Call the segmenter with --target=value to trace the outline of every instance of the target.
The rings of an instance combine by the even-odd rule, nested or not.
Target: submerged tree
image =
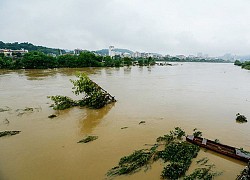
[[[90,108],[98,109],[103,107],[108,104],[114,102],[116,102],[115,98],[93,81],[86,75],[84,73],[80,74],[80,73],[76,76],[80,79],[74,80],[69,80],[72,82],[73,86],[73,91],[75,95],[78,95],[83,94],[84,97],[80,100],[75,101],[68,97],[64,96],[51,96],[47,97],[54,101],[54,103],[53,108],[59,110],[66,109],[75,106],[85,106],[85,105]]]

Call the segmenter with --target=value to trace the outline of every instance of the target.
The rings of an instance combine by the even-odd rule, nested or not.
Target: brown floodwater
[[[180,63],[175,66],[169,66],[109,68],[55,69],[51,70],[20,70],[14,71],[0,70],[0,108],[7,106],[12,110],[0,112],[0,131],[9,130],[21,130],[20,134],[13,136],[0,138],[0,180],[23,180],[44,179],[48,180],[61,179],[82,179],[91,180],[108,179],[105,174],[108,170],[116,165],[121,157],[130,154],[135,150],[145,148],[145,144],[153,144],[156,138],[167,133],[175,127],[179,126],[190,134],[195,127],[203,132],[203,136],[212,140],[219,139],[221,143],[243,148],[250,151],[250,123],[240,124],[235,122],[236,113],[241,113],[250,119],[250,71],[244,70],[232,64],[188,63]],[[51,102],[46,96],[53,95],[63,95],[74,97],[69,79],[74,79],[77,71],[87,73],[91,78],[119,100],[114,104],[98,110],[94,110],[83,108],[73,108],[62,111],[55,111],[49,107]],[[201,150],[197,158],[208,157],[210,163],[216,164],[216,170],[224,173],[215,179],[234,179],[246,164],[209,151]],[[132,175],[120,176],[114,179],[131,179],[142,180],[160,179],[160,175],[163,168],[163,162],[156,162],[147,172],[141,171]],[[96,140],[87,144],[76,143],[87,135],[96,135],[100,137]],[[57,114],[56,118],[51,119],[47,117],[52,114]],[[27,107],[33,107],[33,111],[23,111]],[[192,165],[188,174],[196,167]],[[140,121],[144,121],[147,123],[138,125]]]

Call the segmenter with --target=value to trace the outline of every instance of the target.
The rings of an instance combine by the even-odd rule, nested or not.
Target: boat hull
[[[216,152],[227,156],[232,158],[237,159],[241,161],[248,162],[250,159],[250,154],[244,152],[240,149],[230,146],[218,143],[215,142],[204,138],[197,137],[191,136],[187,136],[186,139],[189,142],[200,146],[201,147],[211,150]]]

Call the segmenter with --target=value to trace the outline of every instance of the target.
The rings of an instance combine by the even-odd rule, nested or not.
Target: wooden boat
[[[250,159],[250,153],[246,152],[241,149],[218,143],[215,142],[207,139],[198,137],[194,137],[193,135],[189,135],[185,137],[187,141],[200,146],[207,149],[214,151],[227,156],[230,157],[246,162],[248,162]]]

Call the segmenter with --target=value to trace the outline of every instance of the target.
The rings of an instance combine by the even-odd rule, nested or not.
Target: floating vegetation
[[[222,174],[222,172],[214,172],[215,165],[213,164],[207,164],[209,160],[209,159],[205,157],[197,161],[197,165],[201,166],[200,167],[195,169],[194,172],[189,175],[184,177],[184,180],[210,180],[215,179],[213,178]]]
[[[22,116],[24,114],[31,113],[35,111],[35,109],[38,113],[41,109],[41,107],[36,108],[30,107],[26,107],[23,109],[16,109],[15,111],[18,113],[17,116]]]
[[[98,139],[98,136],[87,136],[87,137],[77,142],[78,143],[87,143],[95,140]]]
[[[35,108],[27,107],[24,109],[22,110],[25,111],[33,111],[34,109]]]
[[[237,113],[236,116],[236,121],[242,123],[243,123],[247,122],[247,118],[243,115],[242,115],[239,113]]]
[[[220,143],[220,140],[219,139],[215,139],[214,142],[219,143]]]
[[[166,165],[161,174],[162,179],[177,179],[184,176],[190,165],[192,161],[192,159],[196,157],[200,149],[198,146],[192,144],[185,141],[182,141],[182,137],[185,136],[185,132],[181,128],[177,127],[172,131],[170,133],[160,137],[156,139],[157,143],[149,146],[154,146],[149,149],[143,149],[134,151],[131,155],[126,156],[120,159],[118,166],[113,168],[108,171],[107,176],[112,176],[126,174],[131,174],[136,172],[140,170],[144,167],[146,168],[154,162],[158,160],[162,160]],[[201,174],[206,172],[201,170],[197,170],[196,174]],[[161,145],[164,145],[165,148],[163,150],[159,150]],[[199,162],[205,165],[206,163],[206,159]],[[193,175],[189,177],[199,177],[194,175]]]
[[[195,131],[193,133],[194,137],[202,137],[202,132],[197,130],[197,128],[196,128],[192,131]]]
[[[94,82],[94,81],[90,80],[88,76],[84,74],[79,74],[76,76],[80,79],[76,80],[69,80],[72,82],[73,86],[73,90],[74,94],[78,96],[78,95],[82,94],[84,96],[83,99],[76,101],[68,97],[64,96],[56,95],[58,96],[47,96],[56,104],[52,105],[54,110],[61,110],[69,108],[75,106],[86,106],[90,108],[97,109],[101,108],[112,102],[116,102],[115,98],[112,96],[106,91]]]
[[[10,111],[11,109],[7,106],[3,107],[5,108],[0,108],[0,112]]]
[[[197,164],[204,165],[208,162],[209,159],[206,157],[205,157],[201,159],[196,161]]]
[[[181,176],[184,175],[187,169],[186,165],[182,163],[177,162],[173,162],[169,164],[163,169],[161,176],[164,179],[177,179]]]
[[[247,166],[242,170],[240,175],[237,176],[236,180],[249,180],[250,178],[250,161],[249,161]]]
[[[179,127],[177,127],[173,130],[175,131],[170,131],[170,134],[167,134],[163,136],[158,137],[156,140],[158,142],[159,142],[163,141],[167,144],[172,141],[176,139],[177,139],[181,140],[184,135],[185,137],[185,132]]]
[[[20,133],[22,131],[3,131],[5,132],[0,132],[0,137],[6,136],[10,136],[15,135]]]
[[[48,118],[54,118],[58,116],[54,114],[53,114],[51,115],[49,115]]]
[[[141,124],[145,124],[147,122],[143,121],[141,121],[140,120],[139,125]]]
[[[5,120],[2,122],[5,124],[9,124],[10,123],[8,119],[6,117]]]
[[[181,139],[184,135],[185,137],[185,133],[180,127],[176,127],[174,131],[170,131],[170,134],[173,134],[175,138],[176,137],[177,139]]]
[[[126,174],[134,173],[138,171],[144,166],[150,165],[151,161],[152,163],[152,158],[156,151],[157,146],[155,146],[150,149],[147,149],[137,150],[130,155],[128,156],[122,157],[119,162],[119,165],[115,167],[108,171],[107,175],[110,176]]]
[[[165,167],[161,175],[162,178],[177,179],[185,174],[185,173],[188,169],[192,161],[191,160],[196,157],[200,149],[198,146],[191,144],[187,142],[172,142],[166,146],[164,150],[159,152],[159,157],[165,161],[163,162],[167,162],[170,161],[170,164]]]

